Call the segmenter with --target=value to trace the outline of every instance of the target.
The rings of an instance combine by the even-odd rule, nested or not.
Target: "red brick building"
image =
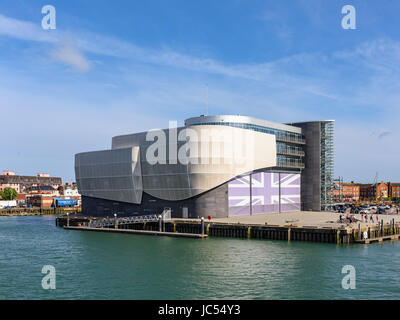
[[[340,183],[340,185],[337,181],[334,185],[334,192],[333,190],[334,197],[334,201],[337,202],[351,202],[358,201],[360,198],[360,186],[354,183]]]
[[[389,191],[388,184],[382,182],[377,185],[375,184],[358,184],[358,185],[360,189],[360,200],[373,200],[390,197],[389,196]]]
[[[391,197],[400,198],[400,183],[393,183],[389,182],[388,185],[388,191],[389,195],[387,196]]]

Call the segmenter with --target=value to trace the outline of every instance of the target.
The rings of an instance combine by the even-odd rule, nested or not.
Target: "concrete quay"
[[[374,215],[374,222],[367,222],[343,223],[339,221],[340,214],[331,212],[290,212],[292,213],[262,214],[250,216],[239,216],[208,220],[204,220],[204,233],[211,237],[226,237],[252,239],[262,239],[292,241],[301,241],[343,244],[348,243],[371,243],[380,238],[395,240],[400,233],[400,215],[378,215],[378,222],[376,222],[376,215]],[[127,230],[161,232],[162,231],[173,234],[202,234],[202,225],[200,219],[185,219],[177,218],[164,221],[161,230],[159,222],[144,222],[121,225],[117,226],[118,230]],[[84,230],[91,221],[99,218],[81,217],[69,217],[69,226],[82,225],[76,229]],[[66,217],[58,217],[56,222],[59,227],[67,224]],[[357,219],[362,219],[361,215],[353,215]],[[115,226],[111,226],[110,230],[115,230]]]

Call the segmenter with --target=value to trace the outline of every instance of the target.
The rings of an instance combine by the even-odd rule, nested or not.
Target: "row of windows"
[[[280,142],[277,142],[276,147],[277,145],[277,152],[280,153],[287,153],[299,155],[304,155],[304,151],[303,151],[302,147],[295,146]]]
[[[206,122],[208,123],[203,123],[191,124],[194,125],[222,125],[241,128],[270,134],[274,134],[277,138],[277,139],[286,140],[290,141],[303,143],[305,142],[304,137],[304,136],[300,134],[282,130],[265,127],[257,125],[244,123],[228,122]]]
[[[303,167],[304,165],[303,160],[302,162],[301,158],[294,157],[281,155],[277,155],[277,165],[281,167]]]

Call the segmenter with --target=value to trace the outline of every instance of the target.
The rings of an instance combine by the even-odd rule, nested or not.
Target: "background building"
[[[360,187],[359,185],[354,183],[355,182],[347,183],[342,183],[336,182],[334,183],[334,187],[333,196],[334,202],[356,202],[360,200]]]
[[[389,191],[388,184],[382,182],[378,184],[375,183],[371,184],[357,184],[360,188],[360,199],[363,200],[376,200],[382,198],[387,198],[389,195]]]
[[[15,189],[19,193],[25,193],[27,188],[44,186],[49,187],[56,189],[62,184],[62,179],[59,177],[52,177],[48,174],[39,173],[35,176],[28,176],[16,175],[15,172],[11,171],[4,170],[0,176],[0,189],[2,190],[7,187],[11,187]]]
[[[201,116],[185,120],[185,127],[162,130],[163,135],[155,137],[157,132],[149,131],[154,138],[149,140],[147,132],[113,137],[111,150],[79,153],[75,157],[75,171],[78,188],[82,198],[82,207],[84,214],[95,216],[110,216],[114,213],[121,215],[159,214],[166,208],[171,208],[173,217],[189,217],[208,216],[221,217],[262,213],[307,210],[325,210],[332,202],[331,192],[333,185],[333,121],[321,121],[287,124],[283,124],[242,116]],[[165,153],[157,149],[157,156],[163,161],[153,164],[148,162],[148,152],[156,144],[165,148]],[[188,163],[170,161],[182,152]],[[218,155],[214,155],[213,150],[223,150]],[[230,141],[224,138],[228,137],[235,137]],[[233,149],[231,154],[225,152]],[[250,141],[253,147],[249,148]],[[193,154],[193,150],[199,151]]]
[[[400,183],[393,183],[389,182],[388,185],[388,187],[389,197],[398,198],[400,198]]]

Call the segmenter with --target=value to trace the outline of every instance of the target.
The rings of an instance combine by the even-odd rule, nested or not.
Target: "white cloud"
[[[56,42],[58,33],[54,30],[44,30],[41,28],[39,23],[35,24],[31,22],[19,20],[12,18],[10,18],[0,14],[0,35],[3,35],[15,38],[24,40],[37,41],[52,42]]]
[[[383,171],[382,176],[399,179],[398,173],[394,172],[400,155],[397,147],[387,149],[386,145],[396,146],[399,138],[397,121],[400,117],[400,71],[400,43],[389,39],[368,42],[348,50],[325,55],[317,52],[295,55],[264,63],[244,64],[229,64],[209,58],[194,57],[165,48],[158,50],[141,47],[125,41],[88,32],[71,33],[57,30],[41,30],[40,25],[0,16],[0,35],[26,40],[50,43],[54,46],[51,56],[81,71],[88,71],[91,65],[85,56],[99,55],[90,60],[94,66],[91,70],[107,70],[108,64],[103,62],[101,55],[119,58],[117,64],[112,64],[114,77],[105,71],[97,80],[86,80],[75,87],[73,82],[61,85],[55,81],[52,88],[35,87],[36,78],[26,79],[26,88],[34,87],[36,91],[29,94],[20,87],[21,76],[11,85],[5,80],[1,93],[0,108],[19,110],[27,131],[34,132],[36,140],[49,145],[56,143],[55,135],[35,131],[35,123],[43,121],[42,113],[51,115],[45,121],[53,124],[51,132],[56,132],[60,123],[51,121],[54,113],[60,116],[75,129],[62,132],[62,139],[69,149],[59,148],[60,160],[82,150],[107,148],[111,136],[121,133],[127,133],[158,127],[166,127],[170,118],[182,121],[185,117],[204,113],[204,84],[209,82],[209,95],[210,113],[240,113],[276,121],[301,121],[331,118],[336,119],[336,154],[338,159],[335,174],[352,179],[374,176],[376,170]],[[4,67],[0,65],[0,80],[16,76],[12,69],[2,73]],[[60,173],[65,168],[72,169],[72,157],[59,166]],[[39,152],[31,166],[37,166],[44,160]],[[19,146],[22,150],[26,136],[24,132],[19,139]],[[44,99],[47,104],[56,107],[42,107],[42,101],[36,101],[32,98]],[[382,139],[377,137],[386,131],[393,132]],[[53,157],[50,153],[46,165],[51,166]],[[31,159],[35,154],[33,150],[24,157]],[[10,97],[10,89],[15,87],[15,94]],[[371,130],[379,133],[370,138]],[[36,150],[48,150],[45,145]],[[46,92],[42,97],[37,92]],[[23,97],[18,96],[23,91]]]
[[[90,68],[90,64],[89,62],[81,51],[72,45],[67,43],[67,44],[58,47],[51,52],[51,56],[55,59],[64,62],[64,63],[72,66],[76,69],[82,72],[87,72]]]

